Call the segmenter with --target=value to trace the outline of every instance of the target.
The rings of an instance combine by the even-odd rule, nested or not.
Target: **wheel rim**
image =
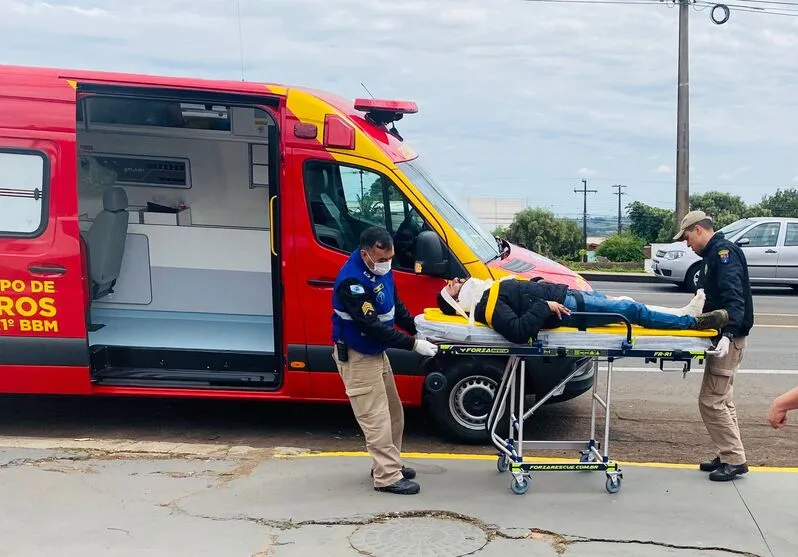
[[[460,381],[452,388],[449,398],[449,409],[452,416],[459,425],[471,430],[483,430],[496,393],[497,385],[494,380],[485,376],[477,375],[465,378]]]

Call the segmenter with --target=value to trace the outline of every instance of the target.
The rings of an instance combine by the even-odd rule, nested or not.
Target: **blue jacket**
[[[349,348],[361,353],[371,355],[379,354],[392,347],[413,350],[414,339],[394,327],[395,323],[412,335],[417,334],[413,318],[397,295],[392,271],[383,276],[376,275],[369,270],[357,248],[340,270],[334,285],[332,322],[333,326],[333,342],[343,340]]]

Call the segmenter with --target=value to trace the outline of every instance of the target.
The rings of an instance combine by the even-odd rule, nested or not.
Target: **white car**
[[[742,248],[747,260],[751,284],[774,286],[790,286],[798,291],[798,218],[762,217],[753,217],[739,220],[720,229],[728,240],[734,242]],[[695,292],[700,268],[701,258],[687,246],[685,241],[673,243],[658,250],[652,259],[652,270],[656,276],[666,281],[677,283],[686,290]]]

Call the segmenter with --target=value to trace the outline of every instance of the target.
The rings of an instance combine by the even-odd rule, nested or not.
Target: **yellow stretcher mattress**
[[[432,342],[457,342],[482,345],[507,346],[512,344],[488,326],[477,322],[472,327],[464,317],[446,315],[436,308],[426,308],[424,313],[415,317],[418,336]],[[541,330],[537,338],[545,347],[552,346],[571,348],[618,348],[626,339],[628,330],[624,322],[605,326],[589,328],[584,332],[570,326]],[[670,330],[648,329],[632,324],[632,341],[635,348],[670,351],[683,350],[694,351],[712,349],[712,337],[717,336],[718,330]]]

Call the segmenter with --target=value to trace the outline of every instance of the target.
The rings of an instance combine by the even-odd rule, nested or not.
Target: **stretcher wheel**
[[[499,473],[503,473],[509,470],[510,463],[508,457],[503,454],[497,458],[497,469]]]
[[[525,494],[528,490],[530,486],[530,481],[526,478],[521,478],[520,480],[514,477],[511,481],[510,487],[514,494],[522,495]]]
[[[618,493],[621,489],[622,485],[622,478],[618,476],[614,477],[608,475],[605,486],[607,491],[612,494]]]
[[[580,463],[591,463],[595,461],[595,456],[592,451],[583,451],[580,456]]]

